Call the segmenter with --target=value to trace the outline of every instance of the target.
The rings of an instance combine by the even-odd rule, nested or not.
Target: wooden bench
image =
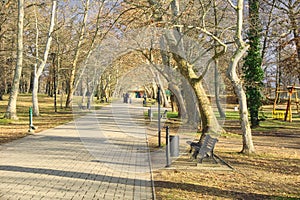
[[[218,140],[217,138],[213,138],[209,135],[205,135],[203,142],[193,142],[189,141],[187,142],[190,146],[190,153],[192,153],[191,157],[194,161],[195,158],[196,160],[199,154],[199,163],[202,163],[203,159],[206,158],[211,158],[216,164],[217,162],[215,159],[213,151],[216,143]]]

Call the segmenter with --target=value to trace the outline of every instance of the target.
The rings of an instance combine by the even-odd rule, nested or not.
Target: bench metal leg
[[[215,158],[214,154],[211,155],[213,156],[211,156],[215,164],[217,164],[218,163],[216,159]]]

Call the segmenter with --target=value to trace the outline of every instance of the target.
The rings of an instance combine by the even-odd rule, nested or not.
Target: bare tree
[[[214,60],[214,81],[215,99],[218,111],[221,118],[225,118],[226,116],[225,111],[222,106],[221,103],[220,92],[220,88],[221,82],[220,84],[219,60],[220,59],[216,58]],[[213,2],[214,20],[214,35],[218,36],[219,38],[218,26],[219,28],[218,10],[217,5],[217,1],[215,0]],[[214,41],[214,54],[218,54],[218,49],[217,51],[218,45],[217,41]]]
[[[83,42],[85,31],[86,26],[88,17],[89,5],[90,0],[87,0],[84,5],[83,18],[82,17],[81,27],[79,35],[79,40],[78,38],[77,44],[75,48],[75,54],[72,63],[71,71],[69,79],[68,92],[66,103],[66,108],[69,108],[71,105],[73,98],[73,94],[76,88],[75,87],[75,77],[78,66],[78,60],[82,49],[81,48]]]
[[[18,38],[17,47],[17,61],[15,69],[14,77],[11,91],[7,108],[5,115],[5,118],[12,119],[18,119],[16,107],[18,94],[19,92],[19,86],[22,69],[23,61],[23,38],[24,10],[24,0],[18,0],[18,33],[17,40]]]
[[[18,3],[10,1],[11,2],[4,2],[0,3],[0,59],[0,100],[2,100],[4,95],[10,91],[11,81],[13,80],[14,70],[13,64],[15,60],[15,45],[17,38],[17,27],[14,25],[17,20],[17,6],[14,6]]]
[[[214,132],[220,130],[218,127],[218,123],[210,107],[210,103],[207,97],[201,82],[202,79],[210,65],[215,59],[225,54],[229,45],[222,41],[223,39],[214,34],[209,29],[207,18],[211,9],[211,5],[207,2],[199,1],[199,9],[202,10],[200,18],[200,26],[186,25],[176,20],[180,15],[180,11],[177,7],[180,5],[178,0],[174,0],[172,3],[172,9],[175,22],[179,23],[179,25],[172,25],[178,29],[167,35],[169,43],[171,49],[183,48],[183,44],[179,44],[185,39],[182,35],[183,28],[187,31],[191,29],[197,30],[211,38],[218,44],[220,50],[209,60],[202,75],[198,76],[194,70],[195,68],[192,63],[190,63],[181,56],[173,53],[173,57],[177,64],[179,70],[184,77],[189,80],[198,98],[199,106],[203,127],[203,133],[208,132],[211,128]],[[244,55],[248,49],[248,45],[244,42],[242,37],[243,25],[243,12],[244,2],[243,0],[239,0],[235,3],[229,0],[228,2],[234,10],[236,22],[234,25],[236,30],[234,35],[235,43],[237,47],[233,55],[230,60],[228,70],[228,75],[232,83],[239,100],[241,124],[243,135],[243,147],[242,152],[250,154],[254,152],[251,130],[248,118],[248,113],[245,92],[243,88],[242,81],[238,76],[237,71],[237,67],[240,60]],[[174,52],[182,52],[180,50]]]
[[[249,47],[249,45],[245,43],[242,36],[243,26],[243,14],[244,0],[238,0],[235,6],[231,0],[228,0],[232,7],[235,11],[237,17],[236,20],[235,45],[236,43],[237,47],[230,61],[228,71],[228,75],[231,81],[235,91],[238,97],[239,103],[239,108],[240,120],[243,136],[243,147],[242,152],[248,154],[254,153],[255,151],[253,143],[250,125],[248,117],[247,101],[245,92],[243,88],[242,80],[238,77],[237,70],[238,63],[244,55]]]
[[[276,87],[275,92],[280,87],[285,88],[287,85],[300,83],[300,56],[299,52],[300,46],[299,22],[300,2],[292,0],[263,0],[261,7],[262,18],[264,23],[263,42],[262,57],[263,55],[263,66],[265,73],[265,78],[269,88],[266,89],[270,95],[273,89],[272,83],[276,82]]]
[[[55,23],[56,7],[57,2],[58,1],[54,0],[52,2],[51,16],[47,38],[46,44],[43,56],[43,58],[40,64],[38,64],[39,62],[39,53],[38,55],[39,49],[39,32],[37,14],[35,8],[36,37],[35,43],[36,53],[36,61],[34,65],[33,76],[33,86],[32,95],[33,115],[35,116],[39,116],[38,95],[37,96],[39,84],[39,78],[41,75],[43,71],[47,61],[51,44],[52,40],[52,34],[54,27]]]
[[[199,76],[196,71],[197,67],[192,63],[188,61],[181,56],[177,54],[173,54],[173,57],[177,64],[180,72],[187,79],[194,90],[198,100],[198,104],[200,112],[201,119],[202,125],[202,135],[200,139],[201,140],[205,134],[213,133],[219,135],[223,130],[220,126],[218,121],[211,107],[211,104],[208,98],[205,90],[203,86],[203,79],[214,60],[224,53],[226,49],[223,44],[221,48],[220,52],[216,52],[214,56],[208,60],[206,64],[205,63],[201,63],[203,70]],[[178,31],[180,36],[173,35],[171,41],[177,40],[178,44],[184,43],[184,37],[180,35],[182,35],[185,28],[184,24],[176,26],[176,31]],[[172,9],[174,17],[175,18],[180,15],[179,2],[178,0],[174,0],[172,3]],[[201,25],[204,27],[199,29],[210,37],[217,38],[206,29],[205,22]],[[209,10],[207,9],[203,9],[202,19],[200,20],[204,21],[206,14]],[[170,43],[173,47],[171,48],[178,48],[179,45],[176,45],[177,47]],[[199,57],[201,57],[203,52],[199,52]],[[182,44],[180,48],[184,48]],[[183,51],[179,50],[178,52]]]

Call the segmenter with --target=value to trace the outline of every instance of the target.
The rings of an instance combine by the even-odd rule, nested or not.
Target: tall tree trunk
[[[217,107],[220,117],[221,118],[225,118],[226,116],[224,109],[222,108],[220,96],[220,82],[219,77],[218,64],[218,62],[219,64],[218,59],[213,60],[215,61],[214,77],[215,81],[214,79],[215,93],[215,99]]]
[[[98,85],[98,80],[96,79],[100,76],[93,76],[93,78],[91,82],[90,83],[89,85],[88,83],[88,90],[87,105],[87,109],[91,109],[91,104],[92,104],[95,91],[96,90]],[[94,68],[94,74],[98,73],[97,72],[96,68],[95,70]]]
[[[300,41],[299,24],[299,12],[298,14],[298,18],[295,16],[297,16],[296,13],[292,13],[289,15],[290,17],[292,27],[293,35],[296,48],[297,55],[296,57],[296,61],[297,65],[296,66],[296,70],[298,70],[298,76],[300,76]]]
[[[150,70],[153,75],[153,77],[156,77],[156,81],[158,85],[161,89],[160,92],[161,90],[161,99],[164,107],[170,107],[170,105],[167,98],[165,90],[163,86],[163,84],[160,77],[160,73],[158,71],[155,75],[155,73],[151,67]]]
[[[297,9],[296,11],[292,10],[291,9],[289,16],[291,23],[291,27],[292,25],[291,30],[292,30],[295,43],[296,49],[298,60],[300,60],[300,36],[299,29],[300,31],[299,26],[299,9],[298,11],[298,15],[297,13]],[[296,6],[296,3],[295,4]]]
[[[183,117],[181,118],[186,118],[187,116],[187,110],[185,105],[184,100],[179,87],[175,84],[171,82],[170,82],[168,87],[170,90],[175,96],[179,105],[177,105],[179,109],[178,110],[178,116]]]
[[[238,0],[237,5],[234,9],[235,9],[237,16],[236,30],[235,37],[235,41],[237,48],[229,63],[229,67],[227,72],[230,79],[233,85],[235,92],[238,96],[240,111],[239,110],[240,118],[240,122],[242,130],[243,140],[243,146],[242,153],[250,154],[255,152],[254,145],[253,146],[252,135],[248,115],[247,103],[246,96],[242,83],[237,74],[237,69],[238,63],[249,47],[242,39],[243,17],[243,8],[244,0]]]
[[[16,106],[18,93],[19,93],[19,85],[22,71],[23,57],[23,33],[24,13],[24,0],[18,0],[18,29],[17,40],[18,38],[17,47],[17,60],[12,87],[6,112],[5,114],[5,118],[12,119],[18,119],[17,114]]]
[[[38,96],[39,78],[41,75],[43,71],[47,61],[49,53],[52,40],[52,34],[54,27],[55,23],[55,19],[57,0],[52,0],[51,18],[50,22],[49,27],[47,40],[44,52],[43,59],[39,66],[38,65],[39,58],[38,57],[38,53],[39,47],[38,43],[39,33],[37,22],[38,23],[37,17],[35,12],[36,22],[36,45],[35,43],[36,49],[36,62],[34,66],[33,79],[32,101],[33,109],[33,115],[35,116],[39,116]]]
[[[101,4],[101,5],[98,10],[97,18],[96,23],[96,29],[94,34],[92,38],[91,44],[90,44],[86,58],[82,68],[79,74],[77,79],[75,80],[74,78],[74,85],[73,83],[74,90],[76,90],[83,75],[86,70],[87,65],[90,57],[92,54],[94,50],[95,42],[96,44],[96,39],[99,33],[100,28],[101,14],[104,4],[104,0]]]
[[[215,58],[214,61],[214,76],[215,96],[215,100],[219,114],[221,118],[225,118],[226,116],[225,112],[222,107],[220,99],[220,89],[219,72],[219,62],[218,58]],[[217,27],[219,27],[218,16],[216,1],[214,0],[213,5],[214,3],[214,21],[215,29],[214,33],[217,37],[219,35]],[[214,40],[214,52],[216,56],[218,54],[217,49],[217,47],[218,45],[216,40]]]
[[[264,73],[262,69],[261,43],[260,40],[261,24],[259,16],[259,0],[248,0],[249,7],[250,27],[248,33],[247,32],[250,47],[249,45],[248,53],[244,60],[245,60],[243,67],[244,77],[246,92],[248,109],[250,113],[251,127],[255,127],[259,126],[259,110],[262,104],[262,97],[261,92],[263,85],[262,81],[264,77]]]
[[[280,63],[281,57],[281,42],[279,42],[279,44],[277,48],[277,62],[276,71],[276,75],[275,80],[276,78],[276,83],[275,88],[274,95],[276,102],[273,103],[279,103],[280,99],[280,95],[279,95],[277,100],[276,101],[277,95],[277,91],[281,90],[280,89],[281,81],[281,61]]]
[[[157,99],[157,86],[155,82],[153,80],[152,85],[152,97],[153,99]]]
[[[188,119],[187,123],[193,127],[198,129],[200,127],[201,123],[201,119],[200,114],[197,97],[195,94],[193,89],[189,83],[185,80],[183,80],[181,85],[183,90],[182,92],[186,107],[188,118]]]
[[[199,103],[198,104],[199,107],[202,124],[202,133],[207,133],[210,131],[216,134],[220,135],[221,133],[222,128],[221,128],[215,115],[211,107],[211,104],[202,85],[201,81],[197,81],[199,82],[192,82],[192,86],[195,92]]]
[[[224,130],[220,126],[218,122],[212,109],[211,104],[201,83],[203,76],[197,76],[191,64],[175,52],[184,52],[184,43],[183,39],[180,35],[183,31],[178,28],[166,33],[165,37],[166,36],[169,46],[172,51],[173,57],[176,62],[178,66],[178,69],[183,76],[188,80],[194,91],[197,97],[200,114],[202,125],[202,133],[200,140],[202,139],[204,135],[208,133],[210,134],[212,133],[217,135],[221,134]],[[173,0],[171,4],[173,15],[173,20],[176,21],[176,19],[180,14],[179,4],[179,0]]]
[[[81,100],[81,104],[80,102],[81,108],[84,108],[84,104],[86,103],[86,95],[88,91],[88,84],[84,83],[83,84],[83,88],[84,86],[82,95]]]
[[[164,106],[162,107],[166,107],[166,104],[168,104],[167,108],[168,106],[169,108],[169,103],[168,103],[165,91],[165,87],[164,89],[160,76],[160,75],[157,71],[155,75],[154,75],[156,78],[157,83],[159,88],[160,88],[160,100],[159,104],[160,103]]]
[[[68,89],[68,93],[66,103],[66,108],[70,108],[71,104],[73,100],[73,94],[76,88],[75,87],[75,76],[77,69],[78,61],[82,43],[83,43],[84,36],[88,13],[89,7],[89,0],[87,0],[85,4],[84,14],[81,29],[80,34],[75,51],[75,55],[72,64],[71,73],[70,75]]]
[[[161,49],[160,53],[162,60],[164,66],[169,70],[170,62],[168,53],[162,50]],[[167,98],[165,91],[166,90],[161,90],[163,95],[164,107],[170,107],[170,105]],[[160,73],[161,74],[166,78],[169,83],[171,81],[167,79],[167,75],[163,75],[165,74],[163,73],[159,70],[158,70]],[[162,42],[161,40],[161,44],[159,45],[165,45],[163,40]],[[152,63],[152,59],[153,61],[152,57],[150,62]],[[159,82],[160,82],[160,78],[158,77],[158,78]],[[157,76],[160,76],[158,74],[157,74]],[[151,52],[150,53],[152,56]]]
[[[179,56],[177,55],[173,55],[174,58],[182,75],[188,80],[194,91],[197,97],[200,114],[202,125],[202,131],[203,135],[209,132],[211,132],[219,135],[223,131],[224,131],[220,126],[216,117],[212,109],[211,104],[201,83],[202,79],[193,78],[189,73],[192,66],[185,60]]]

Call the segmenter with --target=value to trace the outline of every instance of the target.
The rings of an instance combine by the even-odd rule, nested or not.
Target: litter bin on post
[[[151,106],[148,110],[148,116],[150,119],[151,122],[153,117]]]
[[[179,155],[179,136],[177,135],[170,135],[170,156],[173,157],[178,157]]]

